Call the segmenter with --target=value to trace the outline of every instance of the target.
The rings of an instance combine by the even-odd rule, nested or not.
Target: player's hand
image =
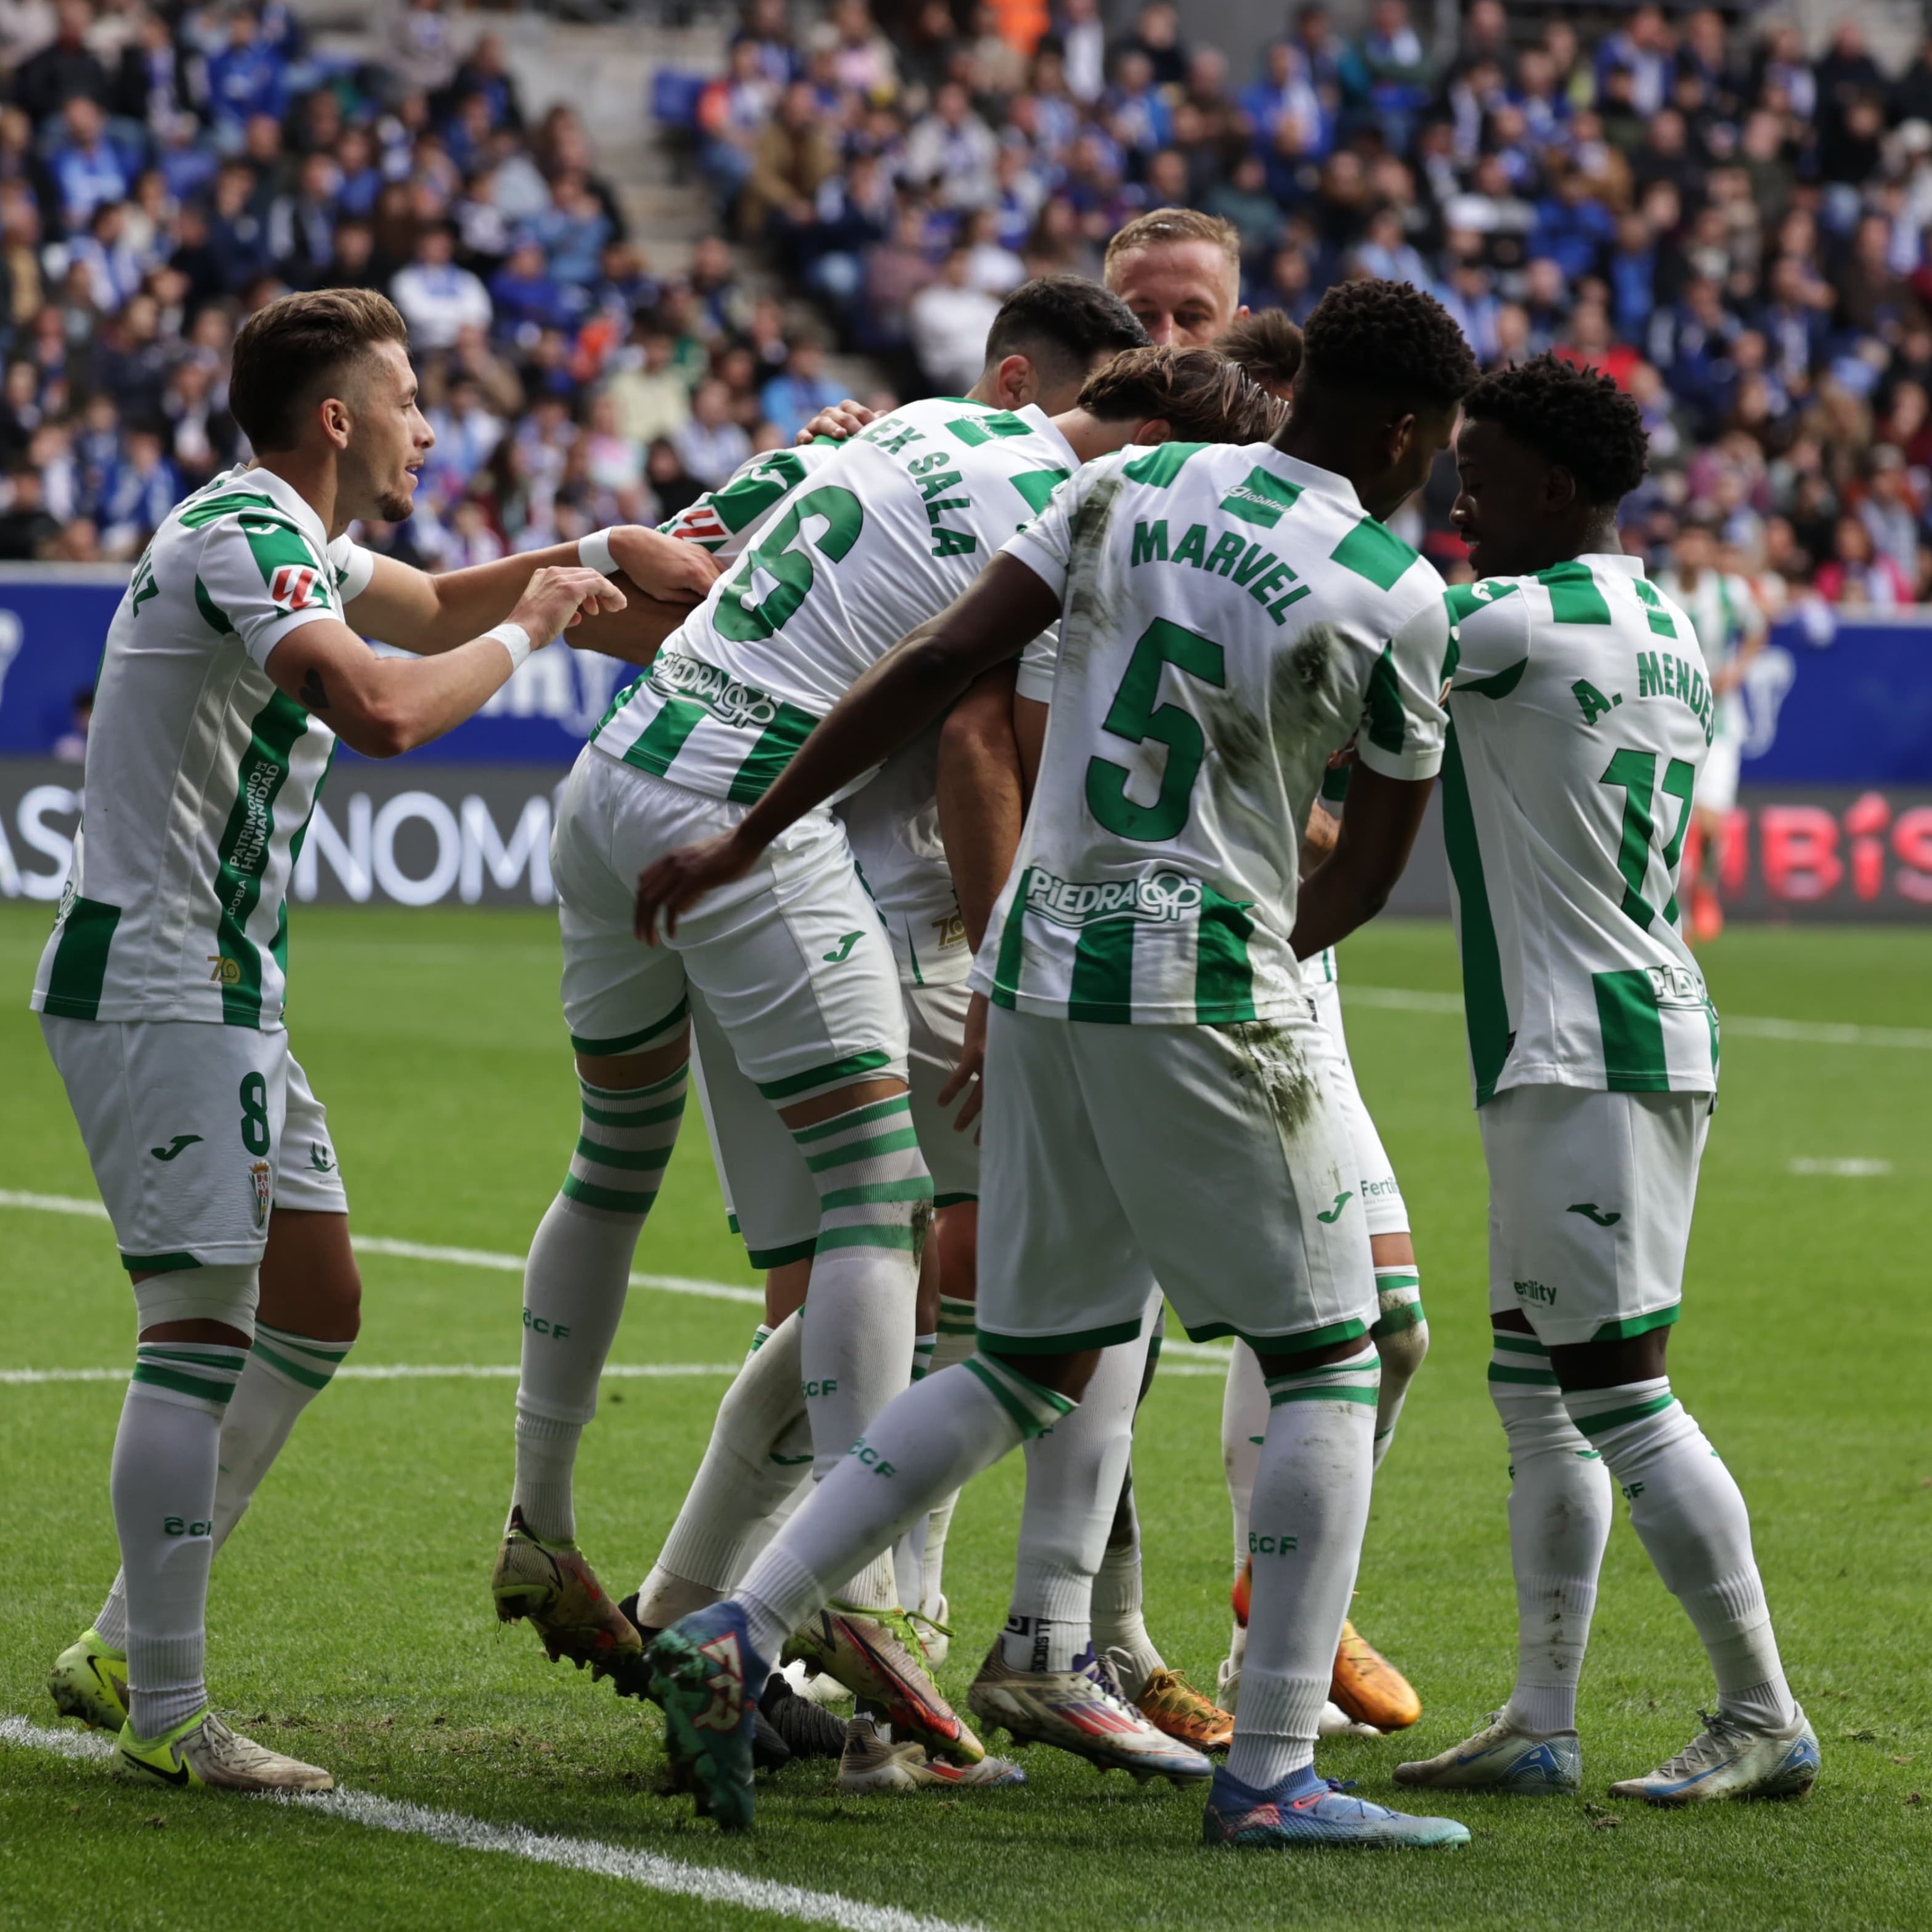
[[[706,893],[743,876],[756,861],[760,848],[748,848],[733,832],[677,848],[640,874],[634,922],[634,935],[647,946],[658,944],[660,920],[665,938],[675,934],[680,914]]]
[[[955,1131],[964,1132],[978,1120],[983,1100],[983,1074],[988,1003],[984,995],[976,992],[970,996],[960,1058],[954,1071],[937,1096],[939,1105],[945,1106],[964,1093],[967,1099],[954,1120]]]
[[[848,440],[877,418],[878,412],[850,398],[819,412],[800,430],[795,440],[798,446],[808,445],[821,436],[841,441]]]
[[[632,582],[647,595],[662,602],[688,606],[703,602],[720,570],[716,560],[700,547],[640,525],[614,526],[608,533],[612,558]]]
[[[616,586],[598,572],[581,566],[542,567],[534,573],[508,620],[524,628],[537,648],[547,645],[584,616],[622,611],[627,601]]]

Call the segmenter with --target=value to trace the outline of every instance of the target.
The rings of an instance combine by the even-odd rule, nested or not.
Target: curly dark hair
[[[1408,284],[1387,280],[1366,279],[1339,284],[1328,290],[1304,326],[1304,362],[1298,382],[1298,394],[1310,386],[1375,392],[1418,404],[1448,409],[1461,400],[1478,380],[1478,364],[1462,331],[1445,308],[1431,296]]]
[[[1265,442],[1274,434],[1285,415],[1284,405],[1251,380],[1239,366],[1214,349],[1166,346],[1130,349],[1090,375],[1079,394],[1077,406],[1105,421],[1131,417],[1166,417],[1180,441],[1242,443]]]
[[[1484,376],[1464,400],[1469,418],[1491,421],[1551,464],[1569,470],[1582,496],[1594,505],[1615,504],[1637,487],[1648,469],[1648,442],[1639,405],[1607,376],[1570,364],[1546,352],[1519,364],[1504,367]]]

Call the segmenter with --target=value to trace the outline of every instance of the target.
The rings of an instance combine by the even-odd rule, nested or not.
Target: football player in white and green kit
[[[869,427],[796,488],[713,596],[612,710],[577,764],[561,811],[553,851],[565,946],[564,1003],[586,1089],[586,1124],[571,1174],[538,1234],[527,1277],[516,1496],[499,1568],[499,1609],[510,1572],[544,1587],[538,1544],[551,1541],[568,1503],[569,1468],[622,1306],[629,1258],[676,1130],[687,1060],[686,986],[700,994],[736,1065],[789,1130],[818,1196],[810,1300],[800,1339],[801,1378],[819,1468],[831,1468],[912,1370],[914,1285],[934,1190],[909,1117],[905,1013],[887,936],[830,812],[806,818],[748,882],[700,908],[668,947],[639,949],[631,926],[637,872],[693,835],[735,825],[850,681],[959,586],[1082,461],[1166,426],[1126,406],[1078,410],[1058,420],[956,398],[913,404]],[[895,1727],[931,1749],[977,1757],[980,1749],[892,1626],[899,1608],[890,1562],[848,1580],[838,1610],[820,1622],[814,1660],[886,1708]]]
[[[1699,774],[1712,735],[1714,696],[1694,628],[1619,544],[1617,505],[1644,474],[1647,443],[1637,406],[1608,380],[1546,356],[1488,376],[1468,399],[1455,516],[1481,580],[1451,590],[1396,640],[1434,660],[1449,688],[1444,813],[1462,964],[1469,1063],[1490,1184],[1491,1392],[1507,1431],[1514,1480],[1508,1510],[1520,1620],[1518,1678],[1508,1702],[1482,1732],[1394,1776],[1409,1786],[1563,1795],[1580,1786],[1575,1698],[1616,1484],[1630,1501],[1632,1526],[1705,1645],[1718,1682],[1717,1712],[1682,1754],[1611,1791],[1664,1804],[1803,1794],[1816,1775],[1819,1747],[1782,1671],[1738,1485],[1670,1388],[1665,1348],[1679,1310],[1698,1168],[1718,1084],[1718,1018],[1681,930],[1677,873]]]
[[[568,546],[435,579],[355,547],[345,533],[351,519],[406,517],[432,434],[417,408],[402,319],[380,295],[342,290],[285,298],[251,316],[236,343],[232,406],[260,459],[220,476],[170,512],[136,568],[108,634],[89,745],[86,807],[61,908],[32,994],[130,1276],[141,1324],[136,1363],[116,1440],[111,1492],[124,1568],[97,1622],[57,1660],[50,1686],[63,1712],[120,1732],[123,1762],[160,1780],[258,1790],[326,1789],[328,1774],[239,1738],[209,1712],[202,1669],[208,1566],[312,1396],[326,1386],[356,1334],[359,1295],[342,1184],[324,1111],[290,1051],[285,1025],[288,880],[337,738],[382,757],[435,737],[476,711],[526,656],[585,609],[621,608],[624,599]],[[620,544],[654,590],[695,593],[710,567],[652,532],[635,530]],[[355,626],[422,655],[417,661],[377,658],[363,642]]]
[[[1052,711],[1023,843],[974,970],[988,995],[978,1352],[964,1364],[926,1378],[880,1415],[725,1600],[665,1631],[652,1652],[672,1753],[721,1822],[749,1822],[751,1703],[784,1635],[940,1496],[1070,1413],[1102,1352],[1142,1333],[1149,1276],[1157,1276],[1192,1336],[1242,1335],[1257,1348],[1274,1398],[1256,1498],[1256,1600],[1239,1722],[1204,1825],[1213,1844],[1460,1844],[1468,1834],[1453,1821],[1407,1819],[1336,1791],[1312,1773],[1312,1748],[1366,1517],[1376,1364],[1366,1335],[1378,1312],[1367,1236],[1313,1055],[1296,956],[1334,943],[1378,908],[1407,856],[1440,756],[1439,664],[1388,640],[1441,594],[1436,573],[1376,519],[1415,489],[1448,439],[1474,364],[1453,321],[1426,294],[1391,282],[1359,282],[1332,290],[1310,321],[1293,416],[1276,443],[1132,450],[1088,466],[957,602],[857,683],[738,826],[665,859],[639,881],[639,929],[650,939],[760,863],[768,843],[1058,619],[1062,624]],[[973,1689],[974,1713],[1023,1737],[1050,1738],[1056,1704],[1076,1695],[1085,1604],[1118,1490],[1102,1481],[1064,1531],[1053,1648],[1028,1671],[992,1652]],[[1298,888],[1298,839],[1330,753],[1360,731],[1362,770],[1335,856]]]

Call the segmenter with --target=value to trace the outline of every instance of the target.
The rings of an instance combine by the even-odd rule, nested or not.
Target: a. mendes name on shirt
[[[665,695],[687,698],[723,724],[742,728],[764,730],[778,722],[782,700],[731,676],[729,674],[700,659],[668,652],[659,653],[647,675],[649,682]]]
[[[1025,909],[1061,925],[1077,927],[1117,920],[1152,924],[1178,922],[1201,908],[1204,897],[1202,883],[1170,870],[1127,880],[1100,882],[1070,881],[1036,867],[1028,869]]]

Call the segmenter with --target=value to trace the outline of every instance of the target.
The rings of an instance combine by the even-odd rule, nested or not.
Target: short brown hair
[[[1080,392],[1076,406],[1100,418],[1115,421],[1130,416],[1166,418],[1177,440],[1192,442],[1248,443],[1271,439],[1286,413],[1284,406],[1251,381],[1240,368],[1215,350],[1165,346],[1130,350],[1118,356],[1091,376]]]
[[[1105,256],[1103,277],[1111,273],[1118,259],[1150,247],[1189,242],[1203,242],[1221,250],[1238,268],[1240,262],[1242,250],[1240,232],[1231,221],[1186,207],[1166,207],[1144,212],[1118,230],[1109,242]]]
[[[407,346],[407,327],[395,306],[382,293],[365,289],[345,288],[292,293],[268,303],[245,322],[235,340],[230,392],[230,411],[256,452],[290,449],[298,442],[303,411],[340,379],[345,365],[376,344],[391,340]]]
[[[1218,353],[1242,368],[1256,383],[1279,394],[1292,385],[1304,357],[1302,332],[1282,310],[1270,308],[1236,318],[1212,346]]]

